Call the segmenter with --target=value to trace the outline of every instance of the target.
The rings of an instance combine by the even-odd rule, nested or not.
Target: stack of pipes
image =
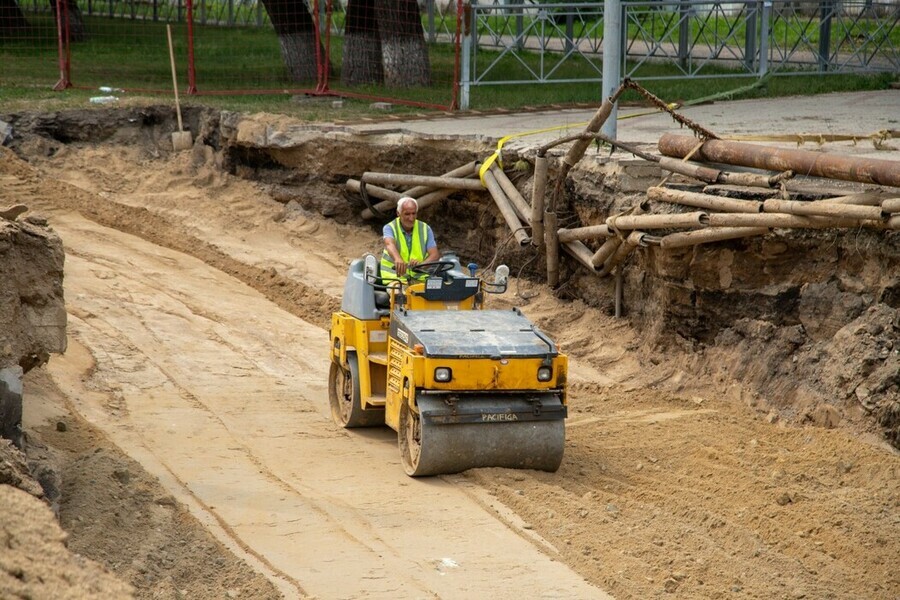
[[[362,213],[363,219],[392,216],[398,199],[405,196],[416,198],[422,209],[458,191],[487,190],[519,245],[545,249],[548,285],[555,288],[559,283],[559,250],[564,250],[589,271],[601,277],[614,273],[620,275],[626,259],[638,247],[653,245],[668,249],[767,234],[774,228],[869,228],[879,230],[900,230],[900,189],[893,193],[881,190],[811,201],[788,200],[786,181],[799,174],[900,188],[900,163],[895,161],[840,156],[802,150],[789,150],[714,139],[698,140],[690,136],[664,134],[657,144],[662,157],[648,155],[597,133],[611,113],[612,105],[628,85],[624,84],[604,101],[582,134],[558,140],[540,148],[535,158],[531,200],[526,200],[497,163],[471,162],[438,176],[428,176],[367,172],[358,180],[347,180],[346,190],[360,194],[368,206]],[[707,192],[714,186],[724,185],[767,190],[765,194],[783,196],[761,200],[734,198],[657,186],[647,190],[647,200],[620,214],[608,216],[604,223],[571,229],[558,227],[557,210],[569,170],[576,165],[595,138],[659,164],[662,169],[708,184]],[[560,164],[552,190],[548,190],[549,167],[546,153],[551,147],[575,140]],[[695,208],[692,212],[647,214],[652,202]],[[770,173],[729,172],[719,165],[756,168]],[[398,192],[383,186],[400,187],[406,191]],[[595,240],[596,250],[585,244]],[[647,232],[666,232],[662,236]]]
[[[607,218],[605,224],[558,230],[555,236],[561,244],[579,244],[576,260],[601,277],[613,272],[631,250],[640,246],[657,245],[664,249],[673,249],[713,242],[768,234],[773,228],[866,228],[878,230],[900,230],[900,189],[895,194],[884,189],[812,201],[802,201],[773,198],[762,200],[734,198],[657,186],[647,189],[647,202],[624,213]],[[665,170],[687,176],[703,183],[767,189],[770,194],[786,195],[786,182],[799,172],[812,176],[900,188],[900,161],[847,157],[800,150],[788,150],[720,140],[708,140],[702,143],[691,137],[666,134],[659,140],[659,149],[665,156],[653,159]],[[651,202],[665,203],[698,209],[691,212],[659,214],[644,214]],[[696,160],[776,171],[768,174],[726,171]],[[594,239],[605,239],[593,254],[583,242]],[[646,231],[665,230],[667,235],[653,236]],[[613,141],[619,147],[626,146]]]

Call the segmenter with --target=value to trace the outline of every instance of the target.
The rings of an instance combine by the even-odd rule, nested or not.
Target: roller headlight
[[[449,382],[452,377],[452,372],[450,368],[446,367],[437,367],[434,372],[434,377],[435,381],[443,383]]]
[[[548,366],[542,366],[538,368],[537,376],[537,380],[543,382],[547,382],[551,380],[552,376],[552,368]]]

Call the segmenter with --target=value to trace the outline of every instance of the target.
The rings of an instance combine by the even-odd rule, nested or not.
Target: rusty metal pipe
[[[641,245],[644,245],[643,238],[646,234],[636,231],[632,231],[622,244],[618,247],[613,255],[604,263],[603,268],[597,275],[604,276],[610,273],[615,269],[632,253],[634,249]]]
[[[617,236],[609,238],[601,246],[593,255],[591,259],[591,263],[595,268],[600,269],[605,263],[618,249],[624,241],[622,237]]]
[[[767,213],[782,213],[809,216],[819,216],[854,219],[879,219],[883,216],[881,206],[863,206],[837,203],[792,201],[773,199],[763,201],[763,210]]]
[[[366,189],[368,195],[386,201],[375,205],[378,209],[383,203],[386,210],[395,205],[397,201],[402,195],[401,193],[375,185],[367,184]],[[361,183],[359,180],[350,178],[345,182],[345,189],[349,192],[356,193],[360,193]],[[365,210],[370,212],[369,209]]]
[[[597,272],[591,260],[592,254],[591,250],[581,242],[577,241],[569,242],[561,245],[563,249],[585,267],[592,272]]]
[[[673,249],[713,242],[768,234],[769,227],[722,227],[720,228],[710,228],[696,231],[675,233],[662,237],[660,244],[662,249]],[[736,215],[742,217],[755,215]]]
[[[560,242],[581,241],[603,237],[605,238],[616,235],[607,224],[595,225],[572,229],[563,228],[558,230],[558,237]]]
[[[609,98],[605,99],[585,128],[583,133],[594,133],[599,131],[611,114],[614,105],[627,87],[624,85],[620,85]],[[567,153],[563,163],[571,168],[580,160],[593,140],[589,138],[577,139]]]
[[[890,198],[882,201],[881,206],[881,210],[885,213],[900,213],[900,198]]]
[[[544,243],[543,223],[544,205],[544,199],[548,169],[547,157],[539,156],[535,160],[535,168],[532,189],[531,214],[532,236],[532,244],[538,246]]]
[[[611,216],[606,220],[606,224],[612,229],[626,230],[643,229],[696,228],[706,227],[709,221],[707,212],[697,211],[695,212],[671,214],[637,215]]]
[[[518,215],[526,225],[531,225],[531,208],[523,196],[501,168],[498,168],[496,162],[491,165],[491,170]]]
[[[762,211],[762,203],[757,201],[734,199],[700,193],[674,190],[658,187],[652,187],[647,190],[648,199],[653,200],[727,212],[758,213]]]
[[[591,142],[591,138],[583,138],[576,141],[565,156],[555,182],[554,190],[549,205],[549,211],[555,211],[563,194],[563,190],[569,171],[583,156]],[[605,99],[584,130],[585,133],[597,133],[609,117],[616,102],[627,86],[622,83],[609,98]]]
[[[865,192],[842,196],[827,198],[818,201],[823,202],[854,205],[867,206],[879,206],[886,197],[886,193],[878,190],[873,192]]]
[[[495,177],[492,169],[488,169],[483,175],[484,182],[490,194],[494,200],[503,217],[520,246],[522,246],[532,243],[530,239],[505,193]]]
[[[753,173],[736,173],[719,170],[708,166],[669,157],[661,157],[658,162],[662,168],[672,172],[691,177],[710,184],[719,184],[738,185],[752,187],[772,188],[779,184],[780,182],[793,176],[792,172],[787,172],[775,175],[765,175]]]
[[[797,149],[788,149],[722,140],[707,140],[694,155],[694,159],[778,171],[792,170],[799,175],[811,176],[900,187],[900,162],[878,159],[849,157]],[[682,159],[696,147],[697,141],[695,137],[672,134],[664,134],[658,141],[659,151],[664,155]]]
[[[374,205],[375,209],[383,213],[386,212],[393,216],[397,201],[405,195],[403,194],[375,186],[367,184],[366,189],[369,194],[376,197],[385,197],[382,195],[375,195],[389,193],[397,198],[387,199]],[[457,191],[452,189],[438,189],[416,199],[421,210],[437,202],[446,198]],[[348,180],[347,185],[347,189],[351,191],[359,191],[360,187],[360,182],[356,180]],[[377,215],[370,209],[366,208],[361,213],[362,219],[374,219]],[[355,181],[355,189],[351,189],[351,181]]]
[[[417,199],[421,209],[447,197],[457,190],[449,189],[438,189],[426,186],[419,186],[411,188],[403,192],[396,192],[368,184],[366,186],[368,194],[385,200],[374,205],[374,209],[382,213],[392,211],[400,197],[409,196]],[[476,177],[478,162],[473,161],[444,174],[443,177]],[[360,182],[356,180],[347,180],[347,191],[360,192]],[[367,208],[361,214],[362,219],[371,219],[376,216],[374,212]]]
[[[427,176],[420,175],[374,172],[366,172],[361,176],[361,181],[367,184],[419,186],[427,186],[435,188],[448,188],[460,190],[480,191],[485,188],[478,179],[467,179],[459,177]]]
[[[461,177],[466,178],[477,175],[478,171],[476,165],[479,163],[476,161],[472,161],[464,165],[441,175],[441,177],[448,177],[452,178]],[[407,189],[402,195],[416,198],[420,197],[431,192],[436,191],[436,188],[425,186],[418,186]]]
[[[543,216],[546,254],[548,286],[552,288],[558,287],[559,277],[559,241],[557,237],[557,216],[555,212],[545,211]]]
[[[773,213],[753,214],[723,213],[710,213],[709,218],[711,228],[722,227],[753,227],[818,229],[829,228],[851,228],[864,227],[880,229],[889,228],[888,222],[879,220],[870,220],[850,219],[834,217],[812,216]]]
[[[622,313],[623,295],[623,274],[621,270],[619,270],[616,275],[615,282],[615,318],[621,318]]]

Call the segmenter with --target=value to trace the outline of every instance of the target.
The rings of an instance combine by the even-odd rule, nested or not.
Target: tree
[[[0,0],[0,35],[8,37],[14,34],[27,31],[31,26],[19,7],[15,0]],[[68,33],[70,41],[81,41],[85,39],[86,33],[82,14],[75,0],[65,0],[66,10],[65,14],[68,19]],[[50,0],[51,9],[55,19],[58,9],[58,0]]]
[[[24,31],[29,25],[27,20],[15,1],[16,0],[0,0],[0,35],[7,36],[14,33]]]
[[[376,0],[352,0],[347,4],[342,61],[341,81],[344,85],[381,84],[384,80],[384,73],[381,60],[382,49],[376,10]]]
[[[262,0],[279,40],[282,58],[292,81],[317,81],[316,47],[317,43],[315,25],[306,3],[301,0]]]
[[[68,21],[68,39],[72,42],[77,42],[85,40],[87,36],[82,13],[75,0],[65,0],[65,15]],[[58,8],[58,0],[49,0],[54,16],[56,16]]]
[[[390,87],[430,86],[430,64],[422,26],[419,6],[417,0],[381,0],[378,12],[378,26],[382,50],[382,62],[385,84]]]

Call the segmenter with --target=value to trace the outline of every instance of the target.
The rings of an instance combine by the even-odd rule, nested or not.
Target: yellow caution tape
[[[491,167],[495,161],[502,167],[502,162],[500,158],[503,146],[510,139],[554,131],[578,127],[583,127],[589,124],[589,122],[583,122],[551,127],[523,132],[509,135],[501,138],[497,144],[497,150],[483,162],[479,170],[479,178],[484,187],[484,175]],[[646,112],[616,117],[619,120],[655,114],[659,111],[650,111]],[[672,103],[667,106],[672,109],[679,107],[677,103]]]
[[[503,146],[508,140],[519,137],[524,137],[537,134],[577,127],[586,126],[589,122],[577,123],[534,130],[513,134],[503,137],[497,142],[497,150],[483,162],[479,170],[479,178],[484,186],[484,175],[495,161],[502,167],[502,162],[500,158]]]

